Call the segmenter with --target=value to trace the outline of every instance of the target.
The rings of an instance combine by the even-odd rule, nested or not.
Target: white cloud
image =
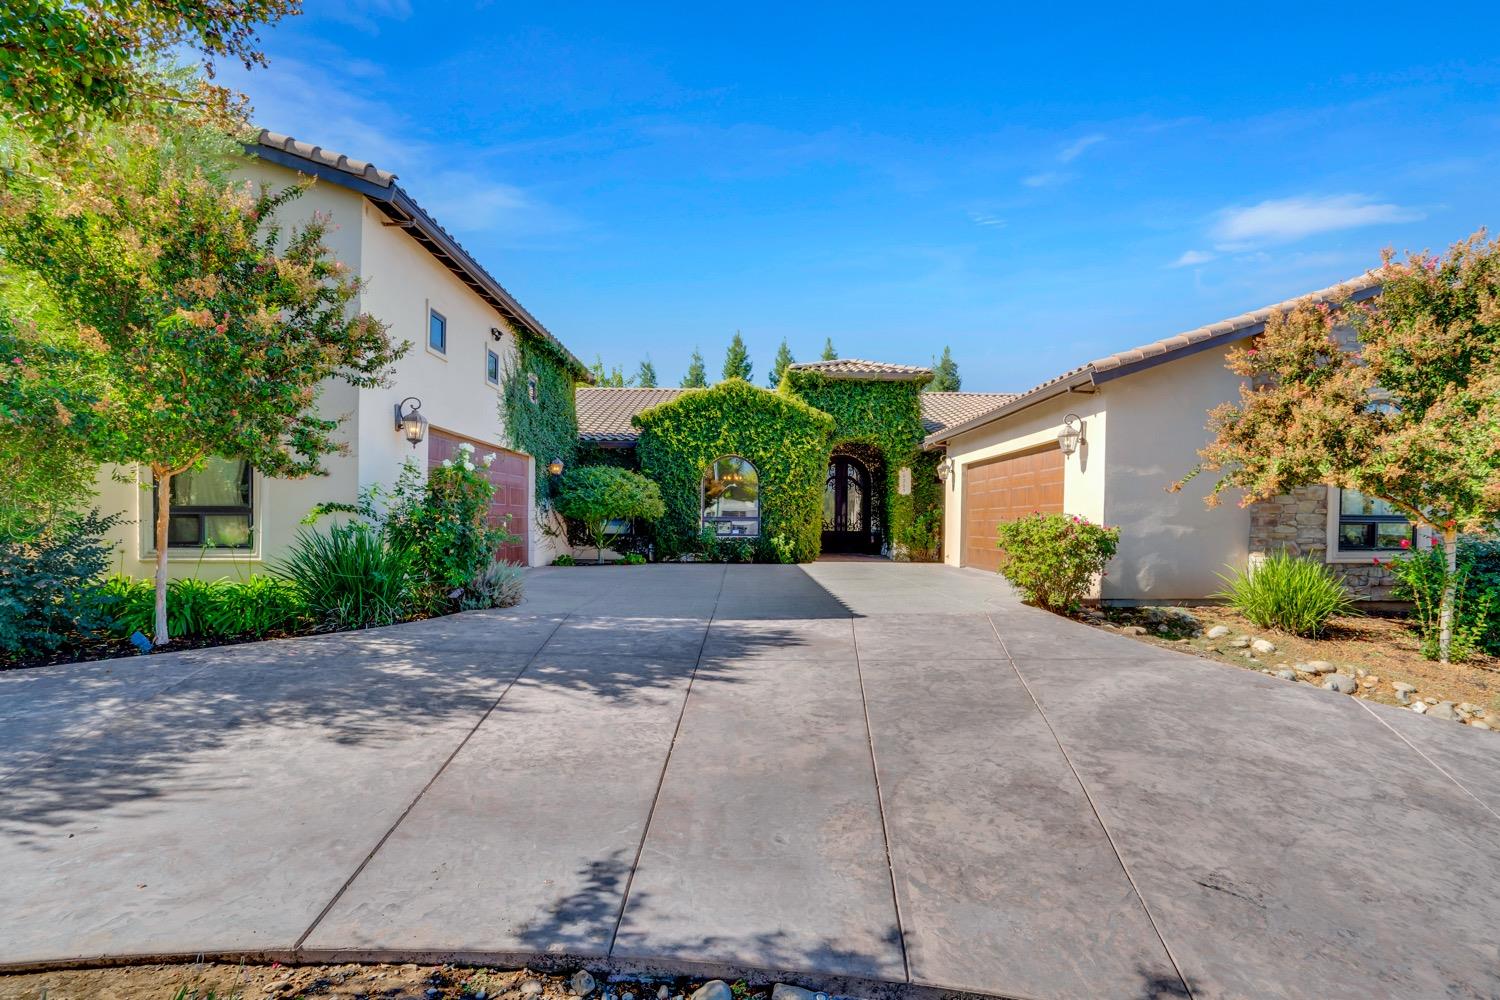
[[[1092,146],[1105,141],[1106,135],[1095,133],[1081,137],[1063,149],[1058,155],[1059,162],[1067,163],[1072,161]]]
[[[382,22],[407,20],[412,15],[410,0],[324,0],[313,9],[320,15],[372,34],[377,32]]]
[[[1168,265],[1168,267],[1177,268],[1202,264],[1216,259],[1216,255],[1209,252],[1189,249]]]
[[[1380,203],[1361,193],[1325,196],[1304,196],[1267,200],[1248,207],[1232,206],[1221,211],[1211,234],[1220,242],[1220,249],[1241,249],[1265,242],[1289,242],[1317,234],[1373,225],[1415,221],[1425,217],[1422,212],[1390,203]]]
[[[1007,224],[1004,219],[987,213],[971,212],[970,217],[975,224],[986,227],[1003,227]]]
[[[1025,187],[1038,188],[1052,186],[1061,182],[1066,178],[1065,174],[1054,171],[1044,171],[1021,178],[1021,182]]]

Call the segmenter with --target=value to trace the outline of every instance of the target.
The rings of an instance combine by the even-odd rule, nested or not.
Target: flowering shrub
[[[1374,561],[1387,567],[1396,578],[1395,597],[1413,602],[1412,623],[1420,639],[1422,654],[1429,659],[1441,658],[1442,603],[1445,590],[1452,593],[1452,633],[1447,659],[1462,663],[1484,647],[1500,613],[1500,586],[1488,579],[1476,550],[1483,551],[1477,542],[1459,548],[1456,570],[1449,570],[1444,552],[1435,547],[1413,553],[1408,557]]]
[[[1088,519],[1071,515],[1035,513],[998,526],[998,543],[1003,554],[999,572],[1021,592],[1024,599],[1050,611],[1068,613],[1076,610],[1117,550],[1120,529],[1093,524]]]

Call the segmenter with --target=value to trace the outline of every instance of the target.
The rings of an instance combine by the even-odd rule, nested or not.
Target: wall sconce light
[[[948,481],[952,474],[954,469],[954,464],[952,458],[946,458],[936,466],[936,472],[938,479],[943,482]]]
[[[489,331],[493,341],[498,342],[503,341],[503,330],[497,327],[491,327]]]
[[[405,438],[411,443],[413,448],[424,439],[428,422],[420,413],[421,401],[415,397],[408,397],[395,405],[395,428],[404,434]],[[407,402],[412,404],[409,409],[405,409]]]
[[[555,476],[559,476],[563,474],[565,468],[565,464],[561,458],[553,458],[547,465],[547,470],[550,475]]]
[[[1082,419],[1075,414],[1069,413],[1064,417],[1062,430],[1058,433],[1057,439],[1060,449],[1064,456],[1070,456],[1075,453],[1079,446],[1083,442],[1085,425]]]

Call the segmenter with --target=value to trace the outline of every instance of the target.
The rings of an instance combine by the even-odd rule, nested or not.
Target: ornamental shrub
[[[1220,575],[1226,588],[1213,596],[1223,600],[1255,625],[1313,638],[1321,635],[1331,617],[1359,614],[1342,580],[1324,563],[1292,556],[1283,550],[1268,556],[1261,565]]]
[[[598,562],[603,563],[603,551],[612,539],[608,529],[612,521],[656,521],[664,515],[665,509],[658,484],[637,473],[613,466],[583,466],[568,471],[564,476],[556,506],[560,513],[576,523],[583,534],[598,550]]]
[[[277,577],[254,575],[243,581],[224,579],[202,580],[191,578],[175,579],[168,582],[168,623],[173,635],[184,638],[258,638],[275,633],[294,631],[306,622],[307,612],[301,595],[294,583]],[[136,631],[149,632],[154,621],[154,587],[150,581],[118,576],[110,578],[99,588],[111,619],[111,632],[125,637]]]
[[[523,566],[495,559],[475,577],[466,588],[459,600],[461,610],[480,610],[492,608],[507,608],[519,604],[524,594],[524,583]]]
[[[1450,574],[1443,551],[1435,547],[1383,562],[1396,578],[1395,598],[1412,601],[1413,609],[1410,621],[1419,638],[1422,654],[1429,659],[1439,659],[1441,655],[1441,603],[1445,587],[1451,581],[1454,587],[1453,627],[1448,659],[1453,662],[1467,661],[1477,651],[1490,651],[1500,624],[1500,566],[1500,545],[1472,540],[1458,547],[1458,568]]]
[[[107,607],[96,583],[108,567],[111,547],[104,537],[120,519],[119,515],[102,516],[95,510],[85,515],[57,518],[47,529],[33,528],[0,536],[0,657],[11,659],[53,652],[71,640],[104,628],[108,622]]]
[[[272,568],[275,575],[296,585],[315,628],[325,631],[334,631],[390,624],[410,618],[419,605],[415,549],[395,544],[376,526],[362,522],[331,526],[327,531],[299,530],[291,554]]]
[[[1093,524],[1085,518],[1060,514],[1035,513],[1003,524],[998,528],[998,544],[1002,552],[1000,573],[1020,591],[1025,600],[1050,611],[1065,614],[1076,610],[1117,550],[1120,529]]]

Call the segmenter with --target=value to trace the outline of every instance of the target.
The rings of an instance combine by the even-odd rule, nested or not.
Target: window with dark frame
[[[241,460],[212,457],[206,461],[201,469],[180,473],[170,479],[171,509],[169,513],[168,548],[214,548],[247,549],[252,547],[253,512],[252,507],[253,474],[249,463]],[[159,501],[159,490],[153,490],[153,516]]]
[[[429,348],[441,354],[446,354],[447,348],[447,333],[446,318],[440,313],[435,310],[429,309]]]
[[[758,537],[760,533],[760,507],[757,469],[743,457],[730,455],[716,460],[706,470],[702,482],[701,525],[712,530],[719,538],[747,538]]]
[[[1338,550],[1344,552],[1387,551],[1404,549],[1415,542],[1415,529],[1412,523],[1383,500],[1365,496],[1357,491],[1345,489],[1339,491]]]
[[[499,387],[500,382],[500,358],[496,350],[486,347],[486,380],[490,385]]]
[[[528,373],[527,379],[528,383],[528,393],[529,399],[532,404],[539,404],[539,381],[537,373]]]

